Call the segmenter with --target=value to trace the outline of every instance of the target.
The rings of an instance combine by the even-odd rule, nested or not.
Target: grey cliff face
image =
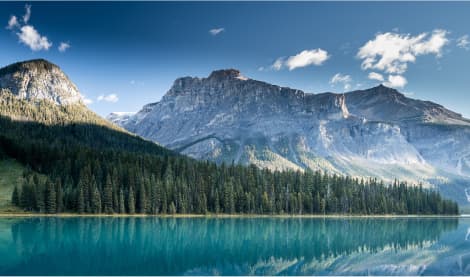
[[[45,99],[50,100],[60,105],[80,103],[82,98],[77,88],[68,78],[59,67],[45,60],[33,60],[24,62],[16,63],[0,69],[0,88],[6,89],[21,99],[32,100],[40,100]]]
[[[127,130],[198,159],[208,159],[216,162],[254,164],[260,167],[280,170],[291,169],[303,169],[322,170],[356,176],[377,177],[390,180],[397,178],[408,181],[428,183],[431,178],[470,177],[470,121],[438,104],[408,98],[397,91],[383,86],[342,94],[329,93],[311,94],[246,78],[236,69],[214,71],[208,78],[178,78],[160,102],[148,104],[139,112],[123,121],[114,120]]]

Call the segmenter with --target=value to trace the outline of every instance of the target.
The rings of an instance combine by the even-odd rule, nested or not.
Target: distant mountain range
[[[128,131],[102,118],[86,107],[77,88],[59,67],[45,60],[33,60],[13,64],[0,69],[0,159],[23,170],[19,175],[11,177],[17,181],[1,192],[1,199],[12,199],[13,207],[29,211],[53,213],[66,211],[85,213],[198,213],[213,212],[236,213],[401,213],[457,213],[457,206],[450,201],[442,200],[435,192],[397,186],[381,186],[379,181],[371,181],[362,186],[360,180],[352,180],[345,176],[375,176],[381,179],[397,178],[437,184],[444,195],[464,203],[468,177],[468,120],[435,104],[408,99],[394,90],[379,86],[369,91],[340,94],[329,93],[314,95],[245,78],[236,70],[215,71],[207,78],[180,78],[160,102],[147,105],[139,113],[113,113],[112,120]],[[218,162],[252,164],[257,166],[217,166],[213,163],[202,162],[180,155],[175,152]],[[301,171],[308,168],[343,175],[337,176]],[[280,169],[301,169],[296,172],[275,172],[258,168]],[[147,138],[176,150],[172,151],[139,137]]]
[[[377,180],[352,179],[328,158],[310,158],[311,136],[317,123],[326,132],[336,131],[335,136],[343,135],[349,127],[365,123],[360,119],[354,119],[347,109],[344,95],[309,96],[299,91],[285,89],[246,79],[234,70],[214,72],[209,79],[180,79],[161,103],[145,106],[148,111],[135,114],[113,113],[114,121],[124,126],[131,123],[138,124],[142,113],[149,115],[161,108],[154,123],[147,121],[148,130],[167,139],[166,144],[183,153],[188,153],[199,158],[213,158],[218,161],[254,162],[260,167],[301,169],[310,165],[329,172],[295,171],[270,171],[253,166],[223,165],[189,158],[129,132],[97,115],[86,107],[77,88],[58,66],[44,60],[31,60],[0,68],[0,212],[12,212],[120,214],[205,214],[209,213],[248,214],[459,214],[457,202],[444,198],[436,191],[410,187],[403,183],[393,185]],[[339,154],[353,143],[347,141],[336,150]],[[376,123],[366,131],[382,130]],[[400,152],[396,149],[392,158],[401,159]],[[417,155],[404,158],[413,162]],[[299,152],[299,145],[304,145],[303,153]],[[359,128],[354,136],[358,136],[363,130]],[[188,136],[183,138],[171,138],[178,135]],[[336,145],[335,140],[331,139],[330,145]],[[325,143],[324,152],[329,149]]]
[[[148,104],[135,114],[111,114],[108,119],[133,133],[195,158],[228,163],[254,164],[262,168],[277,169],[301,169],[324,170],[333,173],[375,177],[391,180],[395,178],[432,185],[438,185],[442,192],[457,200],[462,204],[467,202],[465,190],[470,183],[470,120],[433,102],[411,99],[394,89],[382,86],[340,94],[334,93],[311,94],[298,90],[274,85],[244,77],[237,69],[213,71],[208,78],[183,77],[178,79],[159,102]]]

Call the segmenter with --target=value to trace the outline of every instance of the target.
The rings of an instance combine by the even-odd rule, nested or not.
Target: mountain
[[[42,100],[46,99],[60,105],[74,104],[82,102],[82,98],[77,88],[62,71],[59,67],[43,59],[38,59],[25,62],[16,63],[0,69],[0,87],[9,91],[20,99],[33,100]]]
[[[81,213],[139,213],[143,214],[206,213],[314,214],[375,214],[379,213],[416,214],[455,214],[459,212],[457,203],[442,198],[438,192],[399,184],[388,186],[377,180],[353,180],[347,176],[335,176],[311,172],[275,172],[260,169],[254,166],[222,165],[188,158],[128,132],[103,119],[88,109],[82,102],[77,88],[58,67],[45,60],[33,60],[19,63],[0,69],[0,172],[0,210],[14,212],[24,211],[46,213],[70,212]],[[330,109],[336,109],[336,115],[326,112],[330,104],[325,102],[325,116],[337,118],[344,116],[343,96]],[[229,76],[234,72],[220,72],[214,75],[214,79],[243,78],[239,76]],[[121,123],[136,119],[134,114]],[[291,93],[281,92],[286,97]]]
[[[408,98],[400,92],[382,85],[369,89],[340,94],[333,93],[311,94],[298,90],[274,85],[244,77],[235,69],[213,71],[208,78],[183,77],[178,79],[160,101],[146,105],[136,114],[119,121],[119,117],[109,118],[131,132],[159,143],[169,148],[198,159],[229,163],[254,164],[259,167],[273,169],[302,169],[323,170],[334,173],[376,177],[388,180],[398,179],[427,184],[447,184],[455,179],[466,180],[470,177],[470,120],[435,103]],[[466,203],[464,182],[457,187],[446,186],[442,189],[462,203]]]
[[[102,118],[95,113],[88,109],[82,100],[83,98],[77,87],[58,66],[48,61],[41,59],[37,59],[13,64],[0,69],[0,116],[8,117],[14,120],[31,121],[52,125],[57,124],[61,125],[74,123],[93,124],[123,131],[123,129]]]
[[[124,125],[134,114],[135,116],[135,112],[113,112],[107,116],[107,120],[108,120],[118,125]]]

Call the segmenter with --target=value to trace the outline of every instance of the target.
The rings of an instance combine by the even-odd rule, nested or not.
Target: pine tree
[[[216,189],[215,193],[214,206],[214,210],[216,214],[219,214],[220,212],[220,201],[218,189]]]
[[[85,200],[84,189],[84,185],[82,181],[81,183],[80,181],[78,190],[77,208],[77,212],[82,214],[83,213],[84,213],[86,208],[85,207]]]
[[[44,213],[46,210],[45,197],[45,192],[44,187],[42,183],[34,183],[36,184],[34,187],[35,191],[34,193],[36,196],[36,210],[42,213]]]
[[[45,209],[47,213],[56,213],[57,211],[57,197],[56,190],[53,182],[48,182],[47,185],[45,197]]]
[[[63,191],[60,179],[57,179],[56,182],[56,193],[57,197],[56,201],[57,209],[57,213],[60,213],[64,211],[63,204],[64,206],[64,200]]]
[[[262,203],[261,201],[262,207],[262,212],[265,213],[271,213],[272,209],[271,207],[271,203],[268,196],[267,192],[264,192],[262,196]]]
[[[104,212],[108,214],[112,214],[114,212],[113,207],[113,195],[111,179],[109,175],[109,173],[106,178],[106,182],[104,188],[103,202],[104,206]]]
[[[162,194],[161,212],[162,214],[166,214],[168,210],[167,211],[168,205],[167,200],[167,196],[166,192],[163,191]]]
[[[13,205],[18,206],[19,206],[20,202],[20,194],[17,187],[15,185],[14,191],[13,189],[12,197],[11,201]]]
[[[169,213],[172,214],[176,214],[176,207],[173,201],[170,203],[169,209]]]
[[[125,202],[124,193],[122,189],[121,188],[119,195],[119,213],[121,214],[125,214],[126,212],[125,206]]]
[[[145,185],[142,179],[140,182],[139,188],[138,199],[137,204],[138,202],[139,213],[143,214],[146,213],[146,196]]]
[[[225,192],[224,193],[224,212],[228,214],[234,214],[235,212],[234,194],[233,189],[233,185],[232,180],[231,180],[227,182],[224,187]]]
[[[158,212],[157,190],[156,186],[154,182],[151,182],[150,193],[150,213],[153,214],[157,214]],[[154,179],[153,177],[152,179]]]
[[[130,187],[129,191],[128,200],[128,210],[129,214],[135,214],[135,197],[133,187]]]
[[[97,187],[95,186],[93,190],[91,202],[91,205],[92,213],[97,214],[101,213],[101,196],[99,191]]]
[[[19,206],[27,210],[31,210],[35,205],[36,204],[31,203],[30,198],[31,200],[30,190],[31,192],[29,183],[23,183],[20,195],[20,201]]]

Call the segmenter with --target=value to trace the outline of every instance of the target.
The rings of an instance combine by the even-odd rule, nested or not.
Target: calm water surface
[[[337,219],[259,218],[216,219],[202,218],[0,218],[0,275],[368,275],[470,275],[470,219],[461,218],[379,219]]]

